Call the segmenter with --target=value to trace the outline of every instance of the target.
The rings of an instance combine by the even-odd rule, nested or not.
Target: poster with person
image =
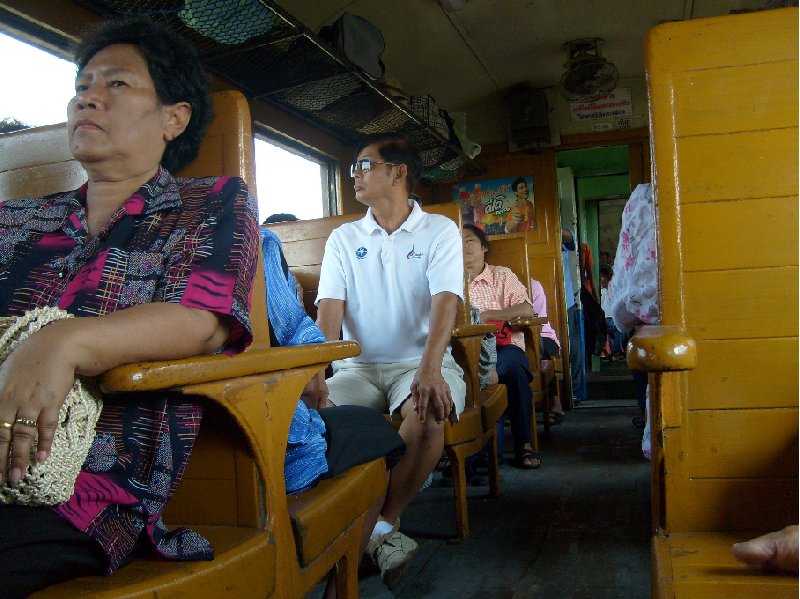
[[[530,231],[536,229],[536,219],[534,207],[533,184],[533,176],[512,177],[472,181],[453,186],[453,200],[461,205],[463,223],[474,224],[482,229],[489,235]]]

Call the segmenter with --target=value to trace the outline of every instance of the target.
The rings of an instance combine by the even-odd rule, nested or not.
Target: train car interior
[[[402,576],[388,584],[357,546],[372,503],[388,492],[383,460],[370,460],[289,499],[281,477],[292,407],[315,371],[361,351],[354,341],[275,348],[274,325],[281,315],[266,312],[262,267],[253,294],[255,347],[224,364],[214,356],[121,366],[99,377],[105,394],[161,389],[202,396],[209,406],[185,480],[165,513],[166,525],[194,527],[220,546],[214,562],[172,562],[141,555],[110,577],[81,577],[40,591],[36,597],[328,597],[464,599],[785,599],[797,597],[798,453],[798,15],[797,0],[394,0],[0,0],[0,217],[4,202],[78,188],[86,177],[67,149],[63,111],[34,113],[49,96],[74,96],[73,48],[89,27],[121,17],[147,17],[194,45],[219,111],[189,176],[241,175],[258,201],[258,223],[283,243],[283,267],[297,280],[302,307],[315,320],[323,254],[335,227],[361,219],[367,208],[356,198],[354,150],[368,136],[397,132],[421,157],[422,176],[412,195],[424,212],[450,218],[464,236],[473,225],[488,237],[487,264],[510,267],[536,311],[509,324],[525,338],[530,380],[533,461],[520,466],[518,441],[503,411],[513,403],[503,384],[479,385],[479,339],[495,329],[469,319],[476,303],[470,274],[449,343],[465,375],[468,401],[462,421],[445,423],[443,457],[404,512],[399,531],[419,544]],[[742,564],[732,546],[771,532],[791,557],[776,568]],[[13,43],[64,63],[57,79]],[[8,258],[0,244],[0,294],[10,294],[3,272]],[[653,225],[639,239],[641,210]],[[0,417],[0,450],[10,429]],[[0,229],[19,225],[1,217]]]

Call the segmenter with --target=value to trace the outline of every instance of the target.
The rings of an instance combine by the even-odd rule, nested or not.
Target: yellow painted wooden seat
[[[540,405],[542,413],[545,432],[549,433],[551,428],[550,413],[551,399],[549,395],[549,383],[555,375],[555,364],[551,361],[542,362],[539,347],[541,327],[548,322],[547,318],[534,317],[536,318],[517,319],[514,326],[525,334],[525,349],[533,379],[531,383],[534,406],[531,425],[534,450],[538,448],[538,439],[535,406]],[[531,293],[530,283],[531,279],[526,234],[514,233],[490,237],[490,252],[489,260],[492,264],[509,268],[527,288],[530,297]]]
[[[759,532],[732,533],[728,532],[690,532],[655,535],[652,542],[653,578],[653,594],[657,597],[678,597],[690,599],[793,599],[798,596],[797,578],[793,577],[755,572],[747,569],[733,557],[731,550],[733,544],[763,534]]]
[[[652,130],[658,241],[661,327],[646,327],[630,341],[629,366],[650,370],[652,423],[653,596],[661,599],[798,597],[798,577],[755,574],[732,558],[731,544],[798,522],[798,255],[798,86],[797,9],[783,9],[661,25],[649,32],[646,51]]]
[[[288,505],[297,546],[298,559],[302,567],[306,567],[319,557],[323,552],[334,546],[337,539],[342,533],[353,525],[356,515],[363,513],[385,492],[387,481],[385,460],[374,460],[365,464],[356,466],[333,478],[320,481],[314,488],[306,492],[288,497]],[[355,560],[356,565],[360,558],[360,552],[347,557]],[[332,506],[347,506],[337,509],[332,509]]]
[[[445,451],[450,459],[454,485],[457,528],[460,538],[467,538],[469,533],[466,489],[465,458],[488,446],[490,454],[489,481],[489,495],[495,497],[499,494],[499,462],[497,451],[495,424],[507,407],[506,387],[497,384],[481,391],[479,383],[478,364],[481,338],[492,327],[470,324],[468,302],[460,306],[451,340],[451,346],[454,358],[464,370],[467,387],[466,406],[458,424],[445,423]],[[341,215],[319,219],[278,223],[267,226],[282,240],[287,263],[303,289],[306,310],[311,316],[316,315],[315,303],[319,282],[320,269],[326,240],[334,229],[345,223],[360,219],[363,215]],[[423,210],[447,216],[461,226],[461,212],[455,203],[423,205]],[[490,427],[485,423],[493,416],[497,417]]]
[[[283,462],[295,401],[312,375],[331,361],[358,354],[357,343],[336,342],[300,347],[269,348],[263,268],[260,259],[251,308],[254,337],[253,345],[240,356],[201,356],[178,361],[132,364],[113,369],[99,379],[105,393],[146,391],[160,389],[206,397],[209,401],[189,467],[182,482],[164,513],[168,526],[187,525],[206,535],[216,546],[215,560],[207,562],[166,562],[149,556],[139,558],[109,577],[87,577],[63,583],[37,593],[37,597],[162,597],[193,596],[304,597],[308,589],[337,564],[337,589],[341,598],[357,596],[357,564],[350,558],[358,549],[364,513],[356,514],[336,538],[335,548],[321,552],[311,565],[303,567],[298,563],[285,492]],[[85,179],[85,174],[69,153],[64,125],[55,125],[0,136],[0,197],[38,197],[58,190],[77,188]],[[179,174],[185,176],[239,175],[254,187],[251,122],[247,102],[239,92],[213,93],[215,116],[197,159]],[[385,492],[385,474],[382,487],[373,480],[365,495]],[[383,469],[381,459],[368,469]],[[353,506],[337,506],[346,512]]]

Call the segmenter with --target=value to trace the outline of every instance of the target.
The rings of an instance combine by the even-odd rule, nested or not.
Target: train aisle
[[[649,552],[650,528],[649,464],[640,456],[641,431],[630,422],[638,412],[634,400],[591,400],[569,413],[561,426],[554,427],[550,439],[540,437],[543,465],[539,471],[523,471],[506,464],[501,470],[501,496],[495,500],[486,497],[487,486],[469,486],[470,538],[461,544],[452,540],[455,530],[452,490],[437,472],[431,487],[420,493],[404,515],[401,530],[420,543],[420,551],[404,576],[390,592],[376,575],[362,579],[360,585],[362,599],[406,599],[521,599],[534,598],[645,599],[650,596]],[[506,461],[511,460],[509,430],[506,426]]]

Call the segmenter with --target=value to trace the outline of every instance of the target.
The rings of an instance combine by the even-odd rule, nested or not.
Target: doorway
[[[575,232],[577,252],[565,252],[565,279],[568,273],[577,293],[577,322],[570,335],[570,362],[576,362],[581,372],[573,374],[573,392],[579,400],[585,388],[585,398],[597,395],[589,384],[592,373],[598,373],[603,368],[599,356],[604,349],[606,325],[601,307],[600,266],[613,262],[619,236],[622,211],[631,191],[630,150],[628,144],[561,151],[556,153],[562,226]],[[567,307],[575,300],[565,297]]]

